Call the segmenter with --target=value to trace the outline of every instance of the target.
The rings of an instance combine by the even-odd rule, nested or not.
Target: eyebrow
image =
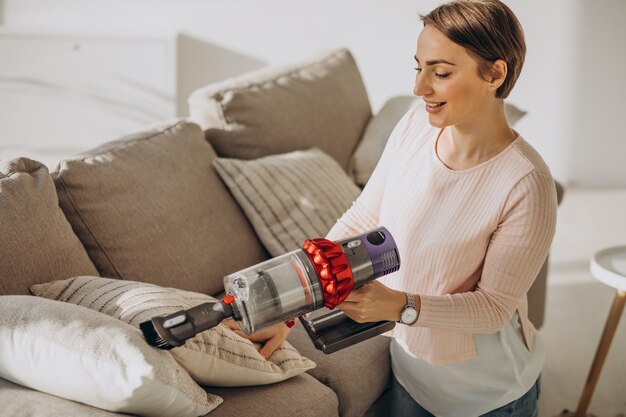
[[[426,65],[430,65],[445,64],[449,65],[456,66],[455,64],[445,60],[441,59],[438,59],[434,60],[426,61]],[[420,63],[417,57],[415,55],[414,57],[415,61],[418,63]]]

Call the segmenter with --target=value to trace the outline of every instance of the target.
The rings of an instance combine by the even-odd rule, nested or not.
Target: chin
[[[446,123],[445,119],[436,115],[429,114],[429,124],[434,127],[436,128],[440,128],[441,129],[446,127],[449,126],[449,123]]]

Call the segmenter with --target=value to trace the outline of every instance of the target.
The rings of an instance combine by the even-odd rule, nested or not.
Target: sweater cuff
[[[436,317],[449,317],[449,314],[450,309],[448,303],[441,303],[442,297],[448,297],[446,296],[437,296],[421,295],[420,293],[420,309],[418,319],[412,326],[429,327],[437,327]]]

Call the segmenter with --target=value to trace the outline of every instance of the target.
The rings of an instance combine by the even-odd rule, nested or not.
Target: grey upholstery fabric
[[[396,124],[402,117],[416,102],[417,98],[412,96],[396,96],[388,100],[381,109],[368,123],[362,139],[359,143],[349,162],[348,172],[357,185],[362,187],[366,184],[374,169],[382,153],[388,138]]]
[[[244,159],[255,159],[264,156],[317,147],[333,157],[346,170],[351,153],[362,136],[366,124],[371,117],[371,109],[364,84],[354,59],[348,50],[340,49],[314,58],[296,66],[265,69],[198,89],[189,98],[190,118],[206,130],[206,136],[220,157]]]
[[[206,387],[211,393],[215,392],[225,400],[221,405],[206,415],[208,417],[243,417],[247,416],[262,417],[338,417],[337,397],[333,391],[306,373],[289,380],[272,385],[241,388],[222,388]],[[51,395],[20,386],[0,378],[0,417],[52,417],[65,416],[98,417],[128,416],[128,414],[118,414],[70,401]]]
[[[28,285],[56,279],[62,279],[81,274],[97,275],[97,271],[60,209],[54,185],[46,167],[40,163],[26,158],[19,158],[11,161],[0,160],[0,295],[14,294],[19,295],[29,294]]]
[[[58,192],[60,205],[102,276],[152,283],[211,294],[223,290],[222,279],[224,275],[262,261],[267,256],[242,212],[211,166],[215,154],[197,125],[181,121],[125,137],[90,151],[81,156],[61,161],[53,175]]]
[[[68,400],[21,386],[0,378],[0,417],[52,417],[69,416],[92,417],[107,417],[122,416],[122,414],[118,414]]]
[[[386,387],[391,374],[389,348],[390,338],[383,336],[378,336],[350,347],[328,355],[316,349],[299,321],[289,336],[288,341],[305,356],[316,362],[317,367],[307,372],[321,382],[328,386],[336,393],[339,400],[339,414],[343,417],[361,417],[384,391]],[[221,396],[221,392],[214,392]]]
[[[303,374],[285,381],[273,385],[239,388],[221,388],[207,387],[209,391],[223,398],[224,402],[217,408],[206,416],[211,417],[253,416],[259,417],[338,417],[338,403],[337,397],[333,391],[308,374]]]

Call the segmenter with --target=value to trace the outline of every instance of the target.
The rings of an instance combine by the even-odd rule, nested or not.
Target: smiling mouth
[[[426,106],[427,106],[431,108],[437,108],[442,106],[447,103],[445,102],[438,102],[434,103],[426,102]]]

